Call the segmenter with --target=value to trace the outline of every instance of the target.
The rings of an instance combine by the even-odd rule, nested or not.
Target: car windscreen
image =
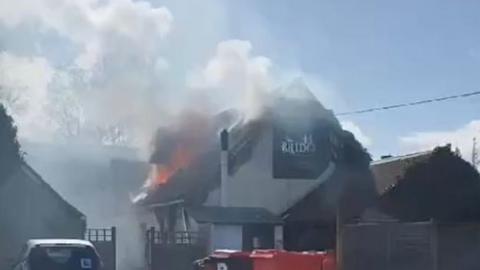
[[[37,246],[32,249],[28,258],[29,264],[31,270],[98,270],[100,265],[99,259],[95,251],[91,247],[85,246]]]

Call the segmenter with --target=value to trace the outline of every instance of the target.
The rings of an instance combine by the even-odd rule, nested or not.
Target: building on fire
[[[198,133],[191,130],[160,130],[158,138],[158,147],[151,157],[152,169],[150,176],[150,186],[135,198],[135,203],[139,208],[151,211],[157,219],[159,232],[166,242],[181,242],[194,234],[204,240],[207,252],[216,249],[234,249],[249,250],[257,248],[283,248],[289,250],[322,250],[335,248],[335,231],[337,219],[343,222],[356,219],[375,196],[374,181],[369,169],[370,157],[349,131],[344,131],[332,111],[325,109],[305,85],[297,82],[285,89],[272,94],[271,102],[264,106],[260,116],[247,120],[230,111],[218,115],[208,123],[207,131]],[[195,147],[195,153],[185,153]]]

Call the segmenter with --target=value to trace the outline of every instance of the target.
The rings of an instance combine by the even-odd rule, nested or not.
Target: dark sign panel
[[[327,167],[330,160],[329,129],[326,125],[319,124],[306,127],[294,122],[290,124],[281,124],[277,122],[274,126],[273,131],[273,177],[287,179],[317,179]]]

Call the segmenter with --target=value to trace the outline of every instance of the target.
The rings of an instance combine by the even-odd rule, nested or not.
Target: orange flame
[[[184,111],[178,117],[168,128],[164,127],[158,130],[154,137],[153,146],[153,157],[150,161],[157,164],[153,164],[152,169],[147,182],[147,186],[154,189],[160,185],[168,183],[168,182],[176,172],[182,169],[186,169],[205,149],[206,143],[215,133],[211,128],[210,120],[203,112],[191,111]],[[157,153],[160,157],[155,157]]]
[[[175,174],[178,170],[186,168],[193,160],[193,154],[185,147],[179,146],[174,152],[171,159],[168,164],[157,164],[153,165],[154,167],[153,175],[152,179],[155,186],[163,184],[166,184],[173,174]]]

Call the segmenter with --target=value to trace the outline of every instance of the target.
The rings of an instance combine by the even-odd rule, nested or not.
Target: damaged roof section
[[[326,211],[334,209],[342,190],[343,183],[325,185],[329,182],[339,182],[336,178],[343,175],[334,172],[338,169],[350,171],[361,171],[357,175],[347,176],[351,178],[361,178],[366,180],[358,180],[360,187],[370,181],[374,192],[373,182],[369,169],[370,158],[368,154],[349,132],[342,130],[341,126],[331,110],[326,109],[307,88],[297,85],[295,89],[287,88],[284,95],[279,92],[272,94],[272,100],[262,108],[262,112],[254,119],[237,118],[232,125],[221,125],[225,122],[214,119],[209,123],[215,123],[202,144],[203,150],[188,165],[178,170],[166,181],[145,191],[135,200],[136,204],[153,207],[180,201],[186,206],[219,205],[219,188],[221,181],[220,129],[225,128],[229,129],[229,143],[227,169],[228,187],[224,193],[228,195],[228,206],[249,207],[262,207],[277,215],[283,214],[292,207],[299,204],[307,196],[316,198],[312,202],[322,202]],[[168,162],[172,152],[167,145],[162,151],[161,142],[158,151],[153,153],[151,162]],[[292,148],[299,145],[308,145],[315,144],[309,149]],[[291,151],[283,150],[286,143],[292,147]],[[361,188],[351,191],[354,195]],[[323,184],[325,192],[319,192]],[[264,194],[266,188],[271,194]],[[314,196],[308,196],[318,189]],[[343,164],[340,168],[336,163]],[[356,182],[352,180],[348,184]]]
[[[199,204],[206,200],[208,193],[220,184],[220,162],[219,160],[220,150],[216,149],[203,154],[200,158],[194,161],[188,169],[183,169],[176,172],[169,181],[153,189],[147,189],[140,194],[134,202],[141,205],[150,206],[167,203],[174,201],[181,200],[189,204]]]

